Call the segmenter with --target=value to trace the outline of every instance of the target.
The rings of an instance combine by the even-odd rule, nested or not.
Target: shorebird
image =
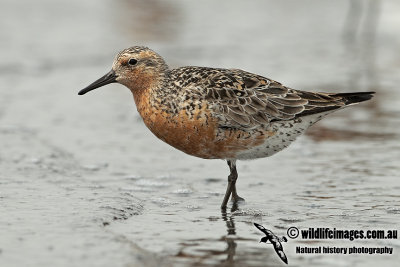
[[[262,242],[264,243],[268,243],[268,241],[273,245],[276,252],[283,262],[284,261],[288,265],[288,261],[286,256],[283,250],[283,246],[282,246],[281,242],[287,242],[287,238],[285,236],[281,237],[281,238],[275,235],[272,231],[265,228],[261,225],[256,223],[253,224],[261,231],[265,234],[265,236],[261,238],[260,243]]]
[[[77,93],[81,95],[102,86],[117,82],[129,88],[132,93],[137,109],[145,124],[155,136],[177,149],[190,155],[206,159],[221,159],[226,160],[230,169],[228,184],[221,208],[226,208],[230,195],[235,203],[244,199],[237,194],[236,183],[238,176],[236,168],[236,161],[268,157],[284,149],[308,128],[329,113],[359,102],[369,100],[375,92],[339,93],[318,93],[302,91],[289,88],[276,81],[242,70],[190,66],[170,69],[162,57],[148,47],[135,46],[122,50],[115,58],[110,72]]]

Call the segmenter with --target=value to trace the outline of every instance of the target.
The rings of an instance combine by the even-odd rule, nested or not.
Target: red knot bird
[[[227,188],[221,207],[225,209],[230,196],[235,203],[243,199],[237,194],[236,183],[237,177],[236,160],[247,160],[271,156],[285,148],[312,125],[330,113],[356,103],[371,99],[375,92],[335,93],[321,93],[302,91],[289,88],[276,81],[238,69],[229,69],[189,66],[170,69],[162,57],[148,47],[134,46],[120,52],[115,58],[111,71],[79,92],[79,96],[107,84],[118,82],[131,90],[137,109],[145,124],[155,136],[177,149],[190,155],[206,159],[221,159],[226,160],[230,169]]]

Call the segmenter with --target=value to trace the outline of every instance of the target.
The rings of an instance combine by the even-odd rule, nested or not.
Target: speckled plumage
[[[291,89],[276,81],[238,69],[225,69],[190,66],[170,69],[161,56],[148,48],[137,46],[122,50],[115,58],[111,72],[80,92],[82,94],[111,82],[118,82],[126,86],[132,91],[137,108],[146,125],[157,137],[176,148],[190,155],[208,159],[227,159],[228,163],[240,159],[251,159],[269,156],[285,148],[309,127],[327,114],[351,104],[367,100],[372,97],[372,92],[339,94],[329,93],[314,93]]]

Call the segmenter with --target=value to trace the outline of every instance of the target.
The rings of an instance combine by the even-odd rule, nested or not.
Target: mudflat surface
[[[396,1],[193,1],[18,1],[4,0],[0,12],[0,75],[0,266],[284,266],[270,244],[257,243],[263,235],[252,224],[260,223],[281,237],[291,225],[301,229],[320,227],[343,229],[399,229],[400,149],[400,93],[399,18],[400,4]],[[373,100],[332,114],[313,127],[287,149],[270,158],[238,163],[238,191],[247,202],[221,213],[219,208],[226,186],[228,167],[224,161],[198,159],[186,155],[161,142],[147,130],[137,112],[130,92],[121,85],[113,84],[83,96],[76,95],[79,90],[109,71],[114,56],[119,50],[133,45],[147,45],[161,54],[172,67],[188,65],[240,68],[280,81],[293,88],[314,91],[348,92],[353,91],[377,91]],[[392,266],[400,260],[400,244],[398,240],[314,240],[290,239],[283,246],[291,266]],[[296,254],[296,246],[377,247],[392,247],[393,255]]]

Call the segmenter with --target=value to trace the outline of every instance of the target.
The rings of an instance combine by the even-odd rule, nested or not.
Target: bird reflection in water
[[[223,251],[227,254],[226,263],[232,263],[232,265],[234,261],[234,257],[236,250],[237,245],[235,241],[237,237],[236,235],[236,231],[234,217],[231,212],[228,216],[226,209],[221,209],[221,216],[223,220],[226,224],[227,230],[227,234],[225,237],[225,239],[227,243],[227,247],[225,251]],[[237,204],[235,203],[231,210],[232,212],[238,209]]]
[[[201,239],[191,240],[181,243],[182,247],[181,251],[175,256],[180,260],[188,261],[193,266],[235,266],[235,257],[237,245],[236,240],[246,240],[248,239],[239,238],[236,234],[236,230],[234,216],[233,212],[239,208],[235,206],[231,208],[231,212],[229,212],[225,209],[221,209],[221,217],[210,217],[209,221],[218,221],[222,219],[226,225],[227,234],[217,239]],[[215,244],[220,242],[226,242],[227,247],[223,250],[216,248]],[[207,246],[207,250],[203,248]]]

